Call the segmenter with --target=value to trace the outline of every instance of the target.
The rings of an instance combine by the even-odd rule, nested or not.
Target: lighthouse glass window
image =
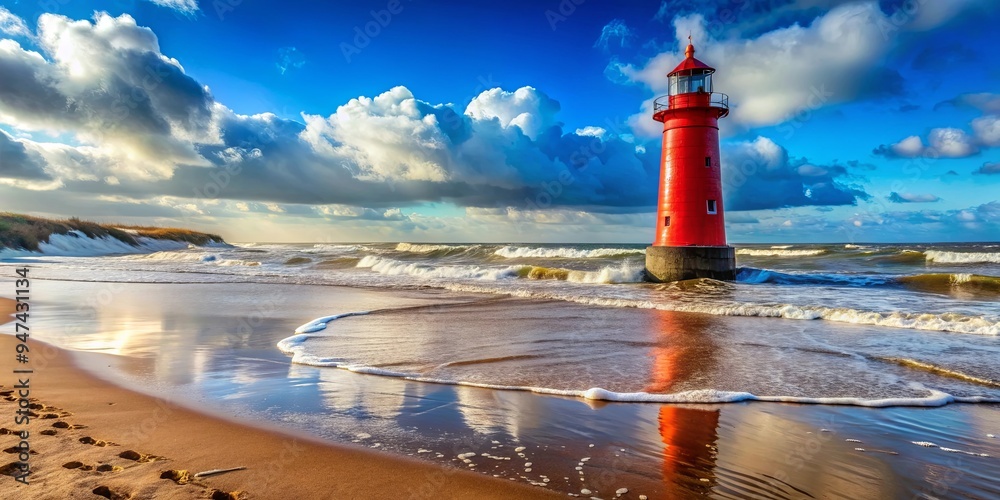
[[[712,92],[712,74],[695,74],[693,75],[675,75],[670,77],[669,82],[669,94],[674,95],[698,92]]]

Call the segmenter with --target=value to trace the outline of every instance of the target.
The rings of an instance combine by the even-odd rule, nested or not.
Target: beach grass
[[[32,251],[40,251],[40,243],[47,243],[53,234],[65,235],[77,231],[91,238],[113,238],[133,246],[138,246],[140,237],[162,240],[181,241],[197,245],[224,241],[221,236],[184,229],[164,227],[138,226],[125,224],[99,223],[73,218],[57,220],[7,212],[1,212],[0,217],[0,248],[7,248]]]

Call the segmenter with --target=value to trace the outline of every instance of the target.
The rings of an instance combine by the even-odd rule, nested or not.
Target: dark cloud
[[[996,175],[1000,174],[1000,162],[986,162],[978,169],[972,172],[975,174],[990,175]]]
[[[0,178],[11,179],[38,180],[51,180],[50,176],[44,171],[45,161],[37,152],[27,150],[23,143],[16,140],[0,129]]]
[[[893,191],[887,198],[891,203],[931,203],[940,201],[940,197],[930,194],[921,194],[905,193],[901,194]]]
[[[952,106],[963,108],[971,108],[976,109],[986,114],[1000,114],[1000,94],[990,93],[970,93],[960,95],[954,98],[937,103],[934,107],[935,110],[945,107]]]
[[[847,167],[859,170],[868,171],[872,171],[877,169],[877,166],[871,163],[859,161],[860,160],[851,160],[846,162]]]
[[[853,178],[844,166],[834,165],[823,166],[810,164],[804,159],[791,159],[785,149],[766,138],[760,137],[754,141],[741,143],[727,147],[723,154],[725,200],[727,209],[733,211],[772,209],[805,206],[831,206],[856,205],[859,199],[864,200],[870,199],[870,195],[861,187],[852,183]]]
[[[13,116],[47,117],[64,113],[70,108],[67,98],[55,86],[55,82],[49,72],[45,61],[23,50],[15,50],[8,45],[0,49],[0,72],[3,76],[0,80],[0,109]]]

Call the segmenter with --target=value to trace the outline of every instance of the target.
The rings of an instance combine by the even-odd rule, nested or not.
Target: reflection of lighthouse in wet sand
[[[735,279],[735,250],[726,244],[722,199],[718,120],[728,115],[728,96],[713,91],[712,78],[715,69],[694,58],[695,48],[689,43],[685,59],[669,75],[669,94],[655,100],[653,119],[664,123],[656,234],[654,244],[646,249],[646,279],[659,282],[698,278]]]
[[[665,447],[663,453],[662,478],[667,498],[683,498],[709,495],[719,482],[715,474],[721,410],[708,406],[692,407],[665,403],[658,411],[658,429]],[[711,334],[717,329],[712,316],[656,310],[651,317],[657,346],[649,351],[653,359],[650,383],[643,391],[662,393],[676,392],[683,382],[704,377],[717,368],[714,356],[718,349]]]

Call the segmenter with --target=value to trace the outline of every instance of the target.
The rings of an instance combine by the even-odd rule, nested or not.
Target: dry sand
[[[15,306],[16,302],[10,299],[0,297],[0,324],[4,324],[13,318],[9,317],[15,312]]]
[[[33,341],[32,350],[35,371],[30,380],[32,410],[36,415],[28,426],[13,425],[18,402],[10,392],[15,382],[12,373],[16,338],[0,334],[0,354],[0,371],[3,375],[0,400],[0,420],[5,427],[18,432],[27,428],[32,451],[30,485],[21,485],[8,475],[0,476],[0,498],[95,498],[95,492],[109,498],[145,499],[202,498],[300,499],[357,498],[533,498],[555,495],[543,489],[364,449],[316,442],[303,437],[250,427],[200,414],[163,401],[108,384],[73,366],[69,353]],[[240,466],[248,469],[200,479],[188,478],[198,472]],[[0,429],[0,447],[6,450],[18,443],[19,437]],[[0,466],[15,462],[18,455],[7,452]],[[160,478],[165,473],[178,479]],[[7,319],[6,308],[0,312]]]

